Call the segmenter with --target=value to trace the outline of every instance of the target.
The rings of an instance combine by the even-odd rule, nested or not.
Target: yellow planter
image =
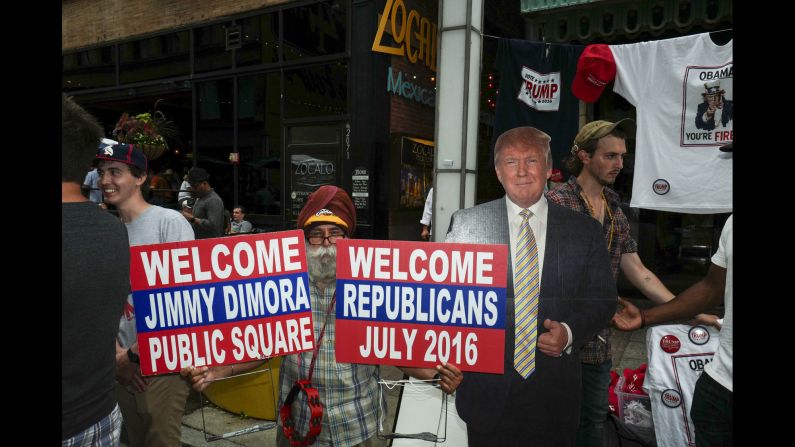
[[[271,359],[263,365],[251,371],[265,371],[257,374],[244,375],[216,382],[207,387],[204,392],[208,399],[219,407],[235,414],[243,413],[249,417],[268,420],[276,420],[276,408],[279,391],[279,370],[282,360],[282,356]],[[270,368],[270,373],[266,370]]]

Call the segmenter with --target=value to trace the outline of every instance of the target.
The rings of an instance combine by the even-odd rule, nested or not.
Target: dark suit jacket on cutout
[[[536,371],[527,379],[522,379],[513,368],[514,330],[514,299],[512,261],[508,250],[504,374],[467,373],[457,392],[456,405],[459,414],[468,425],[468,429],[483,432],[493,431],[502,418],[518,418],[522,421],[516,436],[531,436],[534,445],[569,445],[573,443],[578,425],[581,399],[579,350],[581,346],[609,323],[617,305],[617,290],[610,270],[608,253],[601,227],[595,219],[548,201],[547,229],[538,318],[538,335],[546,331],[542,324],[546,318],[568,324],[572,331],[573,341],[571,352],[560,357],[550,357],[536,350]],[[445,242],[510,244],[505,197],[454,213]],[[508,401],[513,399],[512,406],[519,414],[504,414]]]

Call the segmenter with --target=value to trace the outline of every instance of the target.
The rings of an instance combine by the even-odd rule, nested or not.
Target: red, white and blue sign
[[[188,366],[212,366],[239,363],[314,349],[314,339],[304,238],[302,230],[136,246],[131,247],[131,281],[142,375],[156,375],[177,372]]]
[[[473,244],[340,239],[337,244],[336,324],[336,360],[342,362],[433,368],[444,362],[453,363],[463,371],[503,373],[504,352],[507,263],[507,245]]]

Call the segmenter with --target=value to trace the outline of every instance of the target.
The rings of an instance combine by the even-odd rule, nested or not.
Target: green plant
[[[157,104],[156,101],[154,113],[144,113],[133,116],[126,112],[122,114],[113,131],[113,135],[118,142],[122,143],[144,145],[154,145],[168,147],[167,140],[176,136],[177,132],[176,126],[169,120],[165,116],[161,111],[156,110]]]

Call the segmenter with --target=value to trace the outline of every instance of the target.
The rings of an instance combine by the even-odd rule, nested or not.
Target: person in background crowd
[[[224,208],[223,201],[209,184],[209,174],[203,168],[195,167],[188,172],[188,181],[193,193],[198,199],[190,210],[183,208],[181,213],[193,227],[197,239],[201,239],[219,237],[225,234],[226,219],[224,219]]]
[[[62,94],[62,304],[62,352],[62,447],[89,445],[103,447],[119,446],[122,423],[122,416],[114,394],[115,378],[114,348],[119,318],[129,290],[129,255],[127,231],[122,223],[112,215],[99,209],[94,202],[88,201],[80,190],[86,166],[90,164],[102,136],[102,129],[96,120],[70,98]]]
[[[96,167],[92,161],[93,169],[87,173],[83,182],[83,191],[88,197],[90,201],[99,204],[104,208],[103,197],[101,189],[99,185],[99,179]],[[112,139],[102,138],[99,147],[99,149],[116,144],[118,143]]]
[[[579,420],[581,391],[580,347],[608,323],[615,309],[616,291],[601,230],[593,219],[549,201],[542,195],[552,168],[550,136],[533,127],[518,127],[502,133],[496,140],[494,161],[497,177],[507,193],[504,198],[453,213],[445,242],[509,244],[507,303],[504,374],[468,373],[457,393],[456,406],[461,417],[467,424],[468,446],[473,447],[509,446],[573,446]]]
[[[164,172],[164,176],[167,181],[169,185],[170,189],[175,190],[179,190],[181,181],[176,173],[171,168],[167,168]],[[172,197],[177,194],[172,190]]]
[[[316,343],[319,347],[311,383],[318,391],[323,408],[322,429],[315,445],[342,447],[375,447],[378,409],[378,383],[380,370],[378,365],[338,363],[335,357],[335,316],[330,305],[336,289],[336,242],[340,239],[352,237],[355,231],[356,210],[348,194],[343,189],[325,184],[309,196],[297,219],[297,228],[304,230],[307,246],[307,258],[310,283],[310,295]],[[285,356],[280,371],[280,389],[279,406],[283,403],[297,379],[308,377],[314,351]],[[441,388],[448,394],[453,392],[464,378],[457,366],[448,363],[439,365],[437,369],[415,368],[400,368],[406,373],[423,380],[438,378]],[[252,362],[240,365],[213,367],[185,368],[182,373],[191,377],[195,389],[202,390],[212,381],[251,369],[262,362]],[[307,432],[309,419],[305,394],[299,393],[292,405],[296,432],[303,434]],[[277,432],[277,446],[290,447],[290,443],[280,428]],[[325,336],[319,340],[321,331]]]
[[[171,186],[164,171],[162,171],[152,176],[149,186],[152,192],[150,203],[159,206],[164,206],[173,202],[174,198],[174,194],[171,190],[170,192]]]
[[[124,312],[118,318],[118,337],[116,345],[116,374],[118,382],[115,392],[124,417],[124,423],[132,446],[155,446],[172,447],[181,445],[182,418],[190,387],[178,374],[163,375],[145,378],[141,376],[137,337],[135,308],[130,294],[124,306]],[[101,186],[105,195],[106,202],[115,206],[127,229],[130,246],[181,241],[194,240],[194,232],[179,212],[147,203],[141,191],[147,180],[147,158],[139,147],[128,144],[120,144],[99,150],[96,155]],[[129,253],[129,248],[125,247],[124,253]]]
[[[433,187],[431,187],[427,195],[424,207],[423,214],[420,221],[422,227],[420,236],[422,240],[429,241],[432,234],[431,231],[432,220],[433,204]]]
[[[180,205],[180,209],[187,208],[192,209],[193,205],[195,202],[195,198],[190,187],[188,180],[187,170],[179,187],[179,190],[177,198],[178,204]]]
[[[230,225],[230,234],[245,233],[250,233],[253,229],[252,224],[244,219],[245,217],[245,210],[243,206],[238,205],[233,208],[232,219]]]
[[[574,174],[565,182],[546,194],[550,201],[591,217],[600,223],[609,255],[613,279],[617,281],[620,268],[628,280],[648,298],[657,303],[662,303],[671,300],[674,296],[654,274],[645,267],[637,253],[638,247],[636,241],[631,237],[629,223],[621,208],[619,195],[610,188],[623,167],[623,159],[627,151],[625,140],[628,132],[634,131],[634,122],[628,118],[614,123],[602,120],[591,122],[583,126],[575,137],[570,157],[565,160],[566,168]],[[577,434],[577,446],[602,446],[608,410],[607,405],[612,366],[611,349],[611,331],[606,327],[584,345],[580,354],[582,365],[582,405],[579,428]],[[717,316],[700,315],[703,322],[716,324]]]

